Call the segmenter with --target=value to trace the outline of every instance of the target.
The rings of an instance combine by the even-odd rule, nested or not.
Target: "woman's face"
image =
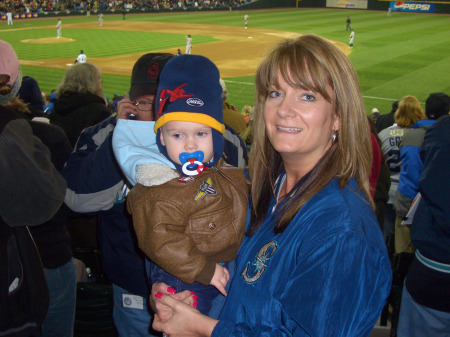
[[[339,129],[339,120],[336,116],[333,105],[327,101],[321,94],[299,88],[293,88],[284,80],[282,76],[278,75],[279,87],[271,86],[265,102],[264,115],[266,130],[269,140],[276,151],[279,152],[283,159],[307,160],[308,165],[315,165],[331,145],[331,133]],[[328,88],[329,97],[333,97],[332,88]]]

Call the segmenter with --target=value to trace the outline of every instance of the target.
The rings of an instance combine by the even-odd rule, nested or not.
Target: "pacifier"
[[[200,174],[204,169],[205,168],[203,163],[201,162],[204,158],[204,153],[201,151],[196,151],[192,153],[186,153],[184,152],[179,155],[179,159],[182,165],[182,173],[188,176],[192,176]]]

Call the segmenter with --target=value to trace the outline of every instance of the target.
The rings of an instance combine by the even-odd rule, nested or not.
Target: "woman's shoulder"
[[[314,232],[318,233],[322,236],[334,235],[338,232],[358,232],[363,233],[368,231],[367,227],[371,230],[379,230],[375,214],[367,199],[361,191],[358,191],[358,185],[355,179],[350,180],[342,189],[337,179],[333,179],[329,184],[312,198],[303,208],[298,214],[297,221],[301,221],[300,218],[308,218],[312,223],[312,228]]]

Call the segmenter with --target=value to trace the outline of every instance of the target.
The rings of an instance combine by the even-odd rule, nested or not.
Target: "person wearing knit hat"
[[[213,156],[204,159],[205,165],[210,167],[215,165],[221,157],[223,152],[223,135],[225,128],[223,120],[222,89],[219,82],[220,76],[217,67],[209,60],[202,56],[193,56],[183,55],[168,62],[162,73],[157,93],[155,126],[156,140],[161,153],[168,157],[167,149],[164,145],[164,140],[168,139],[169,135],[162,131],[161,127],[172,121],[189,122],[205,125],[210,128],[211,132],[213,148]],[[190,175],[178,165],[185,165],[185,160],[177,158],[170,158],[181,173],[185,175]]]
[[[222,159],[224,130],[220,78],[218,69],[208,58],[197,55],[184,55],[170,59],[162,71],[156,97],[156,118],[154,129],[159,151],[176,166],[175,177],[161,185],[149,187],[138,183],[128,195],[128,210],[132,215],[139,246],[152,262],[150,279],[154,282],[163,281],[172,286],[174,292],[189,290],[195,293],[193,306],[205,314],[209,314],[214,299],[221,294],[226,295],[226,289],[232,269],[219,263],[234,261],[244,234],[248,193],[247,182],[242,169],[225,167]]]
[[[33,78],[28,76],[24,76],[22,82],[21,86],[18,93],[19,97],[26,103],[27,103],[29,108],[33,113],[42,114],[44,107],[44,100],[38,82]]]

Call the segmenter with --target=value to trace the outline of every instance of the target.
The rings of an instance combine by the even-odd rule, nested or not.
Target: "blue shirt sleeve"
[[[175,168],[171,161],[161,154],[156,144],[156,136],[154,130],[154,126],[155,122],[151,122],[119,119],[114,131],[113,140],[113,149],[118,163],[127,180],[134,186],[136,183],[136,170],[139,165],[152,163],[166,165],[171,168]]]

